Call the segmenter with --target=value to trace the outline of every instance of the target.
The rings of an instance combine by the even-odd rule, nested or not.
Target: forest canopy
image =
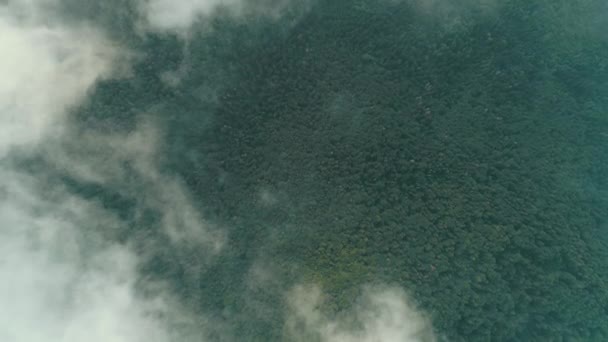
[[[81,58],[88,65],[107,55],[127,65],[110,72],[104,67],[78,86],[88,85],[63,118],[64,129],[35,148],[9,149],[2,157],[2,175],[9,168],[34,179],[37,201],[30,207],[34,218],[60,198],[69,204],[56,209],[63,221],[96,222],[82,234],[131,250],[134,261],[125,261],[134,291],[144,297],[159,290],[145,283],[162,284],[178,308],[195,313],[200,321],[177,320],[179,324],[205,327],[188,338],[209,341],[367,341],[370,336],[399,341],[608,341],[608,44],[608,8],[603,1],[464,1],[314,0],[297,3],[288,1],[179,1],[179,11],[163,15],[153,11],[166,8],[166,1],[109,0],[105,1],[57,1],[61,19],[73,26],[84,21],[101,28],[114,48],[125,47],[122,54],[107,49]],[[68,56],[79,48],[66,43],[55,50]],[[378,317],[404,321],[383,329]],[[58,78],[66,90],[74,78]]]

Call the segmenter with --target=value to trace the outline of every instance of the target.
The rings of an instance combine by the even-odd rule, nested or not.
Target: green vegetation
[[[208,28],[194,35],[186,49],[182,40],[169,34],[151,35],[144,39],[126,31],[125,36],[147,55],[134,66],[132,78],[101,82],[89,102],[73,114],[83,129],[129,130],[141,112],[153,112],[166,129],[165,172],[181,176],[196,198],[204,216],[229,233],[229,245],[212,262],[201,262],[203,251],[173,251],[157,242],[159,252],[144,269],[151,274],[171,281],[186,303],[216,317],[235,336],[250,336],[253,341],[281,340],[284,291],[299,281],[315,281],[327,291],[335,313],[351,304],[361,284],[373,282],[403,285],[432,316],[435,329],[451,341],[608,340],[608,291],[608,40],[603,30],[608,11],[602,1],[509,1],[480,12],[474,3],[451,10],[425,14],[405,2],[355,1],[319,1],[291,27],[292,16],[279,19],[215,18]],[[251,286],[250,269],[258,263],[269,265],[276,279],[271,285]],[[168,86],[161,75],[178,70],[185,61],[188,69],[177,84]],[[129,215],[128,206],[118,205],[135,223],[154,222],[154,215]],[[130,203],[107,192],[99,200],[107,202]],[[103,193],[86,185],[68,183],[77,191]],[[200,273],[185,272],[200,261]]]

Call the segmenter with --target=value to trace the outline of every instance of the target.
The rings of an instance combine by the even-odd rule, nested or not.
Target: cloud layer
[[[107,41],[101,33],[90,27],[84,26],[69,28],[42,18],[44,14],[42,8],[33,7],[29,2],[18,2],[12,1],[0,8],[0,42],[3,52],[0,56],[0,72],[3,76],[0,80],[0,156],[5,155],[9,148],[37,143],[47,134],[60,134],[62,123],[68,109],[80,102],[97,79],[108,76],[114,62],[118,57],[118,50]]]
[[[0,262],[0,300],[3,304],[0,313],[0,340],[17,342],[56,341],[68,342],[88,340],[92,342],[171,341],[166,316],[174,313],[168,298],[158,295],[147,299],[136,294],[137,266],[138,259],[127,247],[105,242],[96,232],[122,224],[108,212],[75,197],[56,191],[49,195],[40,194],[38,180],[4,170],[1,174],[0,227],[0,247],[2,251]]]
[[[140,260],[129,245],[108,241],[106,232],[130,229],[129,224],[94,200],[87,200],[46,179],[44,169],[26,173],[15,161],[15,157],[24,158],[42,153],[49,164],[75,178],[105,185],[121,187],[132,195],[143,187],[148,193],[138,193],[142,205],[161,212],[161,224],[173,241],[199,242],[202,222],[178,180],[160,174],[154,161],[158,138],[152,126],[143,124],[135,131],[127,134],[105,135],[77,134],[69,127],[69,111],[83,102],[98,80],[110,77],[123,66],[128,52],[109,41],[99,29],[85,23],[74,26],[60,22],[51,13],[56,1],[10,1],[0,5],[0,71],[3,76],[0,80],[0,249],[0,303],[0,340],[17,342],[58,341],[122,342],[187,340],[184,335],[197,336],[201,330],[193,322],[192,317],[161,284],[143,281],[138,271]],[[123,164],[132,164],[143,184],[131,184]],[[215,239],[210,248],[219,249]]]

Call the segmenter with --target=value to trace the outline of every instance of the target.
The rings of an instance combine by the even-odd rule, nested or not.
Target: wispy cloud
[[[10,1],[0,4],[0,74],[0,225],[0,340],[17,342],[58,341],[125,342],[148,341],[157,342],[201,340],[200,320],[179,305],[177,299],[159,283],[144,281],[138,271],[141,257],[134,252],[129,243],[120,243],[107,239],[107,231],[132,229],[127,222],[94,200],[86,199],[69,191],[60,184],[49,182],[43,169],[29,174],[16,165],[14,157],[24,158],[42,154],[49,164],[74,178],[116,188],[136,198],[138,207],[148,207],[161,213],[161,226],[174,243],[198,243],[216,251],[221,245],[221,237],[204,234],[207,228],[179,180],[159,171],[156,151],[163,137],[152,123],[142,123],[135,131],[120,134],[82,133],[70,126],[69,111],[81,104],[94,89],[98,80],[114,76],[125,67],[128,51],[114,44],[97,28],[85,22],[66,24],[52,14],[57,1]],[[131,171],[126,171],[125,164],[132,165]],[[142,179],[131,183],[131,178]]]
[[[260,15],[274,18],[278,17],[286,10],[295,4],[301,8],[306,6],[311,0],[302,0],[298,1],[288,0],[255,0],[251,1],[241,0],[150,0],[141,2],[140,8],[146,21],[145,26],[148,30],[157,31],[168,31],[178,33],[184,33],[191,29],[191,27],[202,20],[219,11],[235,16],[241,16],[247,14]]]
[[[390,287],[368,287],[363,290],[363,294],[349,311],[344,313],[333,319],[326,314],[323,305],[323,294],[319,287],[298,285],[288,294],[289,314],[286,323],[286,332],[290,339],[298,341],[347,342],[372,342],[376,341],[397,342],[423,342],[436,340],[430,323],[423,313],[415,307],[402,289]]]
[[[220,7],[222,7],[236,11],[240,10],[243,4],[243,0],[180,0],[176,1],[164,0],[152,0],[146,2],[141,6],[149,25],[154,29],[159,30],[165,30],[178,31],[187,29],[203,16],[207,16]]]
[[[152,119],[143,117],[131,132],[101,133],[89,130],[80,131],[71,130],[67,140],[63,138],[56,143],[40,148],[49,163],[62,170],[76,180],[109,188],[127,198],[134,201],[140,209],[150,209],[160,214],[160,225],[173,243],[188,243],[206,247],[207,251],[213,253],[221,249],[225,238],[220,230],[215,228],[201,217],[188,191],[178,177],[161,172],[162,157],[158,150],[162,150],[163,138],[162,132]]]
[[[125,246],[109,243],[103,239],[99,232],[123,224],[110,213],[86,201],[57,190],[49,194],[41,194],[39,180],[3,169],[1,173],[0,191],[2,195],[0,202],[0,247],[2,251],[0,259],[0,301],[2,305],[0,312],[0,339],[13,342],[62,341],[120,342],[145,341],[165,342],[173,340],[171,326],[181,319],[189,319],[178,311],[173,299],[164,292],[145,297],[139,294],[136,286],[138,258]]]
[[[0,81],[0,155],[5,155],[10,147],[38,143],[45,135],[61,133],[61,123],[65,116],[68,108],[79,103],[97,79],[108,76],[119,51],[106,40],[101,33],[85,25],[69,28],[44,17],[43,8],[35,7],[29,2],[19,2],[11,1],[6,5],[0,7],[0,42],[3,52],[0,56],[0,72],[3,76]]]

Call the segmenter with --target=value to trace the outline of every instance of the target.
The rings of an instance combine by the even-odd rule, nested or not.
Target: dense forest
[[[118,190],[96,186],[46,165],[47,175],[80,196],[98,201],[133,223],[133,229],[111,236],[153,252],[141,266],[143,275],[168,281],[185,305],[213,318],[207,340],[284,341],[284,292],[299,282],[317,283],[328,294],[327,315],[338,315],[352,305],[364,284],[390,284],[404,288],[429,316],[440,341],[608,341],[608,70],[608,9],[604,1],[465,1],[453,6],[449,1],[425,2],[319,0],[285,8],[281,17],[220,13],[202,21],[186,36],[169,32],[137,33],[136,6],[127,0],[97,2],[65,1],[70,12],[100,23],[118,41],[138,52],[129,76],[99,81],[87,101],[71,112],[73,131],[131,131],[144,113],[163,126],[162,172],[179,178],[192,195],[202,216],[226,233],[226,248],[213,256],[199,247],[171,248],[155,229],[156,212],[135,210],[136,199]],[[261,264],[272,271],[273,281],[252,287],[250,272]],[[46,159],[41,156],[23,162],[40,166]]]

